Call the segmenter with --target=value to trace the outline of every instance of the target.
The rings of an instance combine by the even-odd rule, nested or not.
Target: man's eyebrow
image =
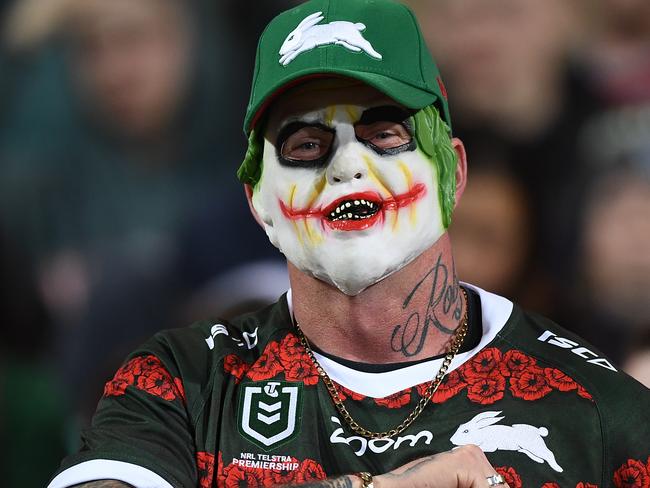
[[[385,121],[398,123],[402,123],[412,116],[413,112],[397,106],[391,105],[384,106],[374,107],[364,111],[359,120],[355,125],[368,125],[380,121]]]
[[[276,146],[281,147],[284,142],[294,133],[305,127],[314,127],[326,132],[331,132],[332,134],[335,130],[331,128],[318,121],[307,121],[295,120],[284,125],[280,130],[276,139]]]

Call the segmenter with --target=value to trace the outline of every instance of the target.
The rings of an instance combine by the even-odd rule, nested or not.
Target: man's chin
[[[377,276],[365,276],[361,279],[357,276],[338,276],[334,277],[329,275],[324,275],[320,276],[314,275],[314,277],[329,284],[348,296],[356,296],[363,292],[363,291],[377,283],[391,274],[391,272],[385,272],[387,273]]]
[[[356,296],[374,285],[387,278],[409,264],[416,256],[412,256],[400,262],[386,263],[382,266],[376,266],[372,267],[372,263],[368,263],[364,266],[352,266],[348,263],[337,267],[333,269],[313,271],[314,270],[304,270],[314,277],[336,288],[347,296]]]

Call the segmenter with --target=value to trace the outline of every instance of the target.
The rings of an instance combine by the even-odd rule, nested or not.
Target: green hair
[[[237,176],[241,183],[248,184],[255,187],[261,178],[263,165],[263,139],[261,136],[262,129],[258,126],[252,130],[248,137],[248,145],[244,159],[237,172]]]
[[[438,178],[439,198],[442,216],[442,222],[445,229],[449,227],[455,203],[456,181],[457,155],[452,145],[450,127],[442,120],[436,107],[431,105],[416,112],[413,117],[415,129],[415,137],[419,148],[431,161],[436,169]]]
[[[414,122],[416,140],[419,148],[432,163],[437,170],[439,193],[439,199],[442,215],[442,222],[445,229],[450,225],[455,202],[457,156],[451,141],[450,130],[447,124],[442,120],[436,107],[431,105],[416,112],[412,118]],[[261,178],[263,165],[263,139],[261,135],[264,129],[262,125],[252,130],[248,138],[248,146],[244,160],[237,172],[238,179],[245,184],[249,184],[255,188]]]

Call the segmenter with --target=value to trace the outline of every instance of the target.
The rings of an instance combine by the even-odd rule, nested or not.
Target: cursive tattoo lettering
[[[419,289],[426,290],[425,282],[430,281],[430,289],[424,319],[422,320],[419,310],[412,311],[404,324],[399,324],[394,328],[391,338],[391,347],[393,351],[400,352],[407,357],[415,356],[423,350],[430,327],[434,327],[445,334],[450,335],[454,333],[454,328],[461,318],[462,302],[460,290],[454,268],[449,272],[446,264],[442,262],[442,255],[439,255],[436,265],[419,281],[403,302],[402,309],[406,310]]]

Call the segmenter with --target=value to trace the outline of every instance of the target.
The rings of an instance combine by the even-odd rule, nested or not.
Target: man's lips
[[[312,218],[320,218],[323,224],[337,230],[362,230],[370,227],[380,220],[384,219],[387,211],[396,210],[408,206],[423,197],[426,193],[426,185],[419,183],[413,186],[407,192],[384,199],[378,192],[359,192],[342,196],[325,207],[307,208],[302,209],[288,208],[280,198],[279,202],[281,209],[286,218],[293,220]]]

